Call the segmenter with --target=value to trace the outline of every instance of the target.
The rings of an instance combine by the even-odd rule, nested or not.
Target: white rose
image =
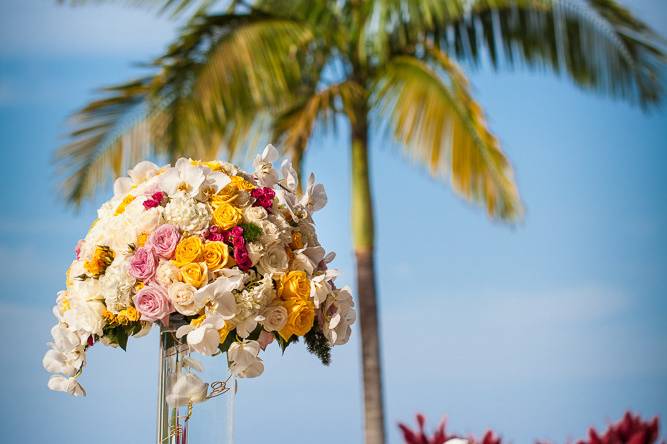
[[[206,301],[201,293],[197,293],[197,289],[192,285],[181,282],[174,282],[168,289],[168,295],[175,309],[181,314],[189,316],[194,315],[204,307]]]
[[[283,245],[281,244],[275,244],[267,249],[264,254],[260,259],[257,265],[259,271],[263,274],[267,274],[281,272],[285,272],[289,265],[289,259]]]
[[[268,215],[267,211],[262,207],[259,206],[255,207],[249,207],[244,210],[244,220],[248,223],[253,223],[259,226],[262,221],[267,219]]]
[[[262,323],[265,330],[270,331],[278,331],[282,329],[285,325],[288,317],[288,313],[285,307],[281,305],[267,307],[263,312],[262,315],[264,319]]]
[[[251,242],[246,244],[246,248],[249,256],[253,264],[257,264],[264,253],[265,249],[263,245],[257,242]]]
[[[184,193],[180,192],[170,197],[169,203],[165,206],[163,215],[166,222],[175,225],[182,230],[192,233],[202,231],[208,224],[210,220],[210,209],[208,205],[197,201]]]
[[[163,287],[167,288],[175,282],[179,282],[180,276],[180,269],[175,265],[171,261],[161,260],[156,270],[155,277],[156,281]]]
[[[258,357],[260,346],[257,341],[245,340],[242,342],[236,342],[232,343],[227,353],[230,364],[229,368],[232,374],[238,377],[247,378],[251,378],[259,376],[264,371],[264,366],[262,360]]]
[[[271,245],[277,243],[281,238],[281,231],[277,225],[267,220],[258,221],[257,225],[258,225],[262,231],[259,240],[262,244],[267,245]]]

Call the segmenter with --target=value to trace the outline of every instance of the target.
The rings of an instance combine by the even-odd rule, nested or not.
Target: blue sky
[[[667,419],[667,311],[666,254],[667,114],[665,106],[647,115],[624,103],[582,93],[565,80],[532,73],[479,71],[471,75],[477,95],[513,163],[527,212],[524,222],[512,228],[489,221],[479,209],[465,203],[418,168],[410,168],[397,147],[374,143],[372,154],[373,184],[376,199],[381,319],[388,427],[392,443],[399,443],[395,422],[412,421],[414,412],[425,412],[433,424],[446,413],[454,431],[480,434],[490,426],[517,444],[540,438],[562,441],[583,436],[589,424],[601,426],[627,409]],[[95,346],[82,380],[90,395],[83,400],[48,391],[41,361],[53,319],[49,311],[72,256],[72,248],[93,218],[94,204],[77,213],[66,207],[56,192],[56,174],[50,163],[55,148],[62,143],[67,115],[90,98],[93,88],[138,74],[130,64],[157,55],[174,33],[174,24],[145,12],[113,6],[57,7],[53,1],[4,0],[0,7],[0,149],[4,163],[0,181],[3,205],[0,223],[0,332],[5,339],[5,357],[0,363],[0,391],[5,408],[0,419],[4,442],[137,443],[153,440],[157,336],[130,342],[128,353]],[[300,347],[291,347],[283,358],[275,351],[268,353],[265,373],[260,379],[241,381],[237,410],[238,443],[272,442],[311,443],[362,442],[359,346],[356,334],[349,345],[335,350],[333,366],[324,368]],[[344,271],[339,283],[353,284],[353,260],[348,230],[349,160],[344,130],[338,137],[318,137],[306,164],[327,187],[330,203],[317,217],[323,245],[338,252],[337,265]],[[218,424],[224,424],[224,400],[215,400],[195,411],[194,427],[209,438],[222,436]],[[667,8],[657,0],[633,0],[631,8],[667,36]],[[224,375],[224,362],[209,360],[210,377]],[[413,245],[406,253],[402,234],[410,229]]]

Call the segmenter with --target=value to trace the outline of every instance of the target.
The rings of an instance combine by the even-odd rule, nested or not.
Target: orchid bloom
[[[160,189],[165,191],[169,195],[173,195],[179,191],[184,192],[192,197],[196,197],[199,193],[201,187],[205,180],[205,177],[203,169],[192,164],[190,159],[180,158],[176,163],[174,168],[170,169],[159,177],[159,185]]]

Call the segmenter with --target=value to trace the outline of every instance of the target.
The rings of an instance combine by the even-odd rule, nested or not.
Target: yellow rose
[[[189,263],[196,262],[200,259],[203,252],[203,243],[200,237],[196,236],[189,236],[191,237],[182,238],[176,246],[175,255],[175,262],[179,265],[183,265]]]
[[[214,210],[218,208],[222,203],[231,203],[235,201],[239,194],[239,190],[237,186],[231,183],[230,183],[221,190],[210,198],[210,203]]]
[[[219,336],[219,341],[221,344],[225,342],[229,333],[234,330],[234,326],[231,322],[227,321],[226,320],[224,326],[220,329],[218,330]]]
[[[184,282],[193,286],[199,288],[206,284],[208,280],[208,269],[205,262],[200,262],[196,263],[189,263],[184,265],[180,267],[181,275]]]
[[[107,246],[98,245],[95,249],[93,256],[90,260],[84,262],[84,268],[95,278],[99,278],[105,271],[108,266],[113,262],[115,255],[113,251]]]
[[[287,341],[292,335],[303,336],[311,329],[314,323],[315,313],[315,308],[313,302],[309,300],[292,299],[284,303],[284,305],[288,312],[288,318],[284,328],[279,331],[280,336]]]
[[[220,241],[211,241],[205,243],[203,253],[203,258],[206,263],[209,270],[213,271],[223,267],[227,264],[229,257],[228,245]]]
[[[253,189],[257,187],[251,183],[240,176],[234,176],[232,177],[231,178],[231,184],[235,185],[239,190],[248,191]]]
[[[283,275],[277,285],[277,295],[284,300],[295,299],[308,300],[310,295],[310,283],[304,271],[291,271],[288,273]]]
[[[135,198],[135,196],[128,194],[119,205],[116,209],[114,215],[116,216],[122,214],[125,210],[128,204],[129,205]]]
[[[213,219],[216,225],[220,227],[225,230],[230,229],[237,225],[241,222],[243,218],[242,213],[239,209],[230,204],[226,202],[221,202],[214,211],[213,215]]]

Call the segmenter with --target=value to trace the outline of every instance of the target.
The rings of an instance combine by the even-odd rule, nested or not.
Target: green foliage
[[[248,242],[254,242],[259,239],[262,234],[262,229],[255,224],[251,223],[243,223],[239,225],[243,228],[243,238]]]
[[[278,332],[274,332],[274,336],[283,353],[283,355],[285,351],[288,346],[299,341],[299,337],[295,335],[291,335],[288,340],[283,339]]]
[[[331,363],[331,346],[329,342],[322,332],[317,322],[315,323],[309,332],[304,337],[307,348],[309,352],[317,356],[324,365],[327,366]]]
[[[105,326],[103,330],[103,335],[109,343],[117,345],[126,352],[128,337],[137,334],[142,328],[141,322],[134,322],[127,325]]]
[[[223,353],[227,352],[232,343],[235,342],[236,338],[236,331],[235,329],[231,331],[230,331],[227,336],[224,342],[219,345],[219,350]]]

